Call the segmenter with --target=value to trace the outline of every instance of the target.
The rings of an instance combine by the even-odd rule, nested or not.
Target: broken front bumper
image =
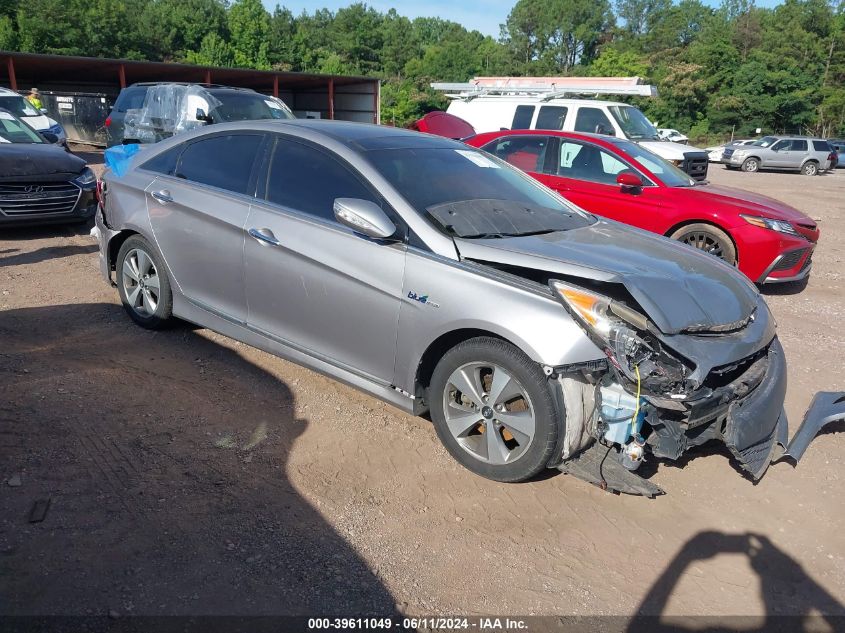
[[[798,430],[790,443],[787,417],[783,405],[786,393],[786,365],[782,347],[775,337],[763,356],[758,354],[736,378],[696,399],[678,405],[672,410],[660,407],[668,402],[652,402],[656,408],[646,419],[652,430],[646,442],[653,456],[674,460],[689,449],[714,439],[722,440],[752,478],[760,479],[771,463],[785,456],[799,461],[812,440],[825,425],[845,419],[845,393],[823,392],[816,394]],[[591,446],[560,464],[561,470],[613,491],[650,496],[664,492],[659,487],[619,465],[614,447],[595,442]]]

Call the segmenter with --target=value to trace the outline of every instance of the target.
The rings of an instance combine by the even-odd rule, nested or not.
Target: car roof
[[[182,86],[200,86],[209,90],[209,91],[222,90],[234,90],[255,93],[253,89],[234,86],[215,84],[208,84],[197,82],[137,82],[126,87],[125,90],[137,87],[147,87],[167,85]]]
[[[10,95],[14,96],[23,97],[21,94],[13,90],[4,87],[0,87],[0,95],[6,96],[10,96]]]
[[[441,148],[466,150],[467,146],[460,142],[434,135],[405,129],[367,123],[321,119],[268,119],[260,120],[221,123],[199,129],[207,133],[217,133],[225,131],[251,130],[271,132],[293,132],[300,130],[308,132],[308,137],[316,135],[347,146],[358,152],[380,149],[436,149]],[[180,134],[171,138],[188,140],[203,135],[197,131],[189,136]]]

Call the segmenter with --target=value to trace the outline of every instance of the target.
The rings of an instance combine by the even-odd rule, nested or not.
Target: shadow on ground
[[[631,621],[627,629],[627,633],[660,633],[666,631],[703,631],[708,633],[747,632],[839,630],[845,615],[845,607],[807,574],[801,565],[764,535],[753,533],[730,534],[714,531],[705,531],[699,533],[687,542],[651,587],[638,608],[638,616]],[[746,555],[750,567],[759,578],[761,598],[766,616],[762,618],[740,617],[673,617],[663,616],[673,592],[685,573],[699,561],[705,561],[726,554]],[[713,596],[702,595],[702,604]]]
[[[206,338],[207,332],[178,327],[166,332],[149,332],[132,325],[119,305],[83,304],[0,311],[0,552],[0,615],[105,615],[175,615],[395,614],[395,600],[369,567],[296,488],[288,475],[288,456],[308,422],[296,416],[295,398],[286,384],[242,357],[236,350]],[[41,522],[30,522],[37,501],[49,501],[49,509]]]

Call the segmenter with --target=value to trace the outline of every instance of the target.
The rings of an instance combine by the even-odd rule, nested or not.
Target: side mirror
[[[643,182],[640,176],[634,173],[628,172],[624,172],[617,175],[616,181],[621,187],[622,191],[640,190],[643,186]]]
[[[335,217],[340,223],[365,236],[376,239],[388,239],[396,233],[396,227],[379,206],[373,202],[361,199],[349,198],[336,198],[333,207]]]
[[[211,119],[209,115],[201,108],[197,108],[195,113],[195,117],[197,121],[203,121],[201,122],[211,123]]]
[[[42,132],[41,135],[44,139],[48,141],[48,143],[55,144],[59,143],[59,139],[57,135],[50,132]]]

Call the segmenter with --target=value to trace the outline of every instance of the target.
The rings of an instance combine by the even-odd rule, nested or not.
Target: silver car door
[[[161,174],[147,190],[147,205],[156,241],[178,288],[187,299],[204,308],[236,321],[246,322],[246,300],[243,283],[243,263],[244,229],[255,187],[253,165],[266,138],[263,134],[240,133],[234,134],[215,134],[201,137],[186,144],[171,175]]]
[[[279,135],[270,155],[266,181],[266,201],[253,204],[248,220],[245,250],[248,324],[251,328],[331,363],[389,384],[393,375],[398,321],[405,257],[405,243],[400,240],[379,241],[362,236],[339,224],[333,216],[333,200],[342,197],[368,199],[386,205],[369,185],[347,164],[326,150]]]

